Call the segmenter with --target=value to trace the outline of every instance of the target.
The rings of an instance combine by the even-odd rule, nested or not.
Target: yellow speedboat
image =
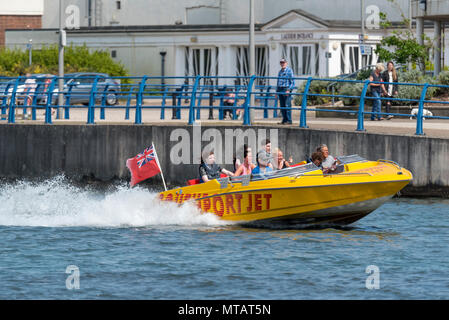
[[[388,160],[369,161],[358,156],[339,157],[340,164],[337,168],[339,173],[325,174],[312,163],[276,171],[261,175],[222,178],[204,183],[177,188],[160,193],[160,199],[164,201],[173,201],[180,204],[189,201],[194,201],[202,211],[217,214],[221,219],[246,223],[271,223],[279,221],[310,226],[317,225],[346,225],[354,222],[369,214],[376,209],[406,186],[412,179],[411,172]]]

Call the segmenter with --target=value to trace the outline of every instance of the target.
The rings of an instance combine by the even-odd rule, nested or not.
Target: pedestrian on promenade
[[[379,121],[385,119],[380,115],[381,109],[381,102],[380,98],[381,96],[383,83],[370,83],[371,93],[374,98],[373,101],[372,112],[371,117],[371,121],[375,121],[376,119]],[[382,63],[378,63],[376,66],[375,70],[370,74],[369,80],[375,82],[382,82],[382,77],[381,73],[382,73],[384,69],[384,65]]]
[[[224,106],[231,107],[229,106],[233,107],[235,104],[235,93],[234,93],[232,88],[228,88],[226,91],[225,95],[225,99],[223,103]],[[224,120],[226,120],[229,114],[229,119],[233,120],[233,109],[231,109],[227,108],[229,109],[224,109]]]
[[[387,65],[387,70],[385,70],[382,74],[382,81],[386,83],[382,87],[383,91],[383,95],[386,97],[392,98],[398,95],[398,85],[397,83],[393,84],[394,82],[398,82],[398,78],[397,73],[395,69],[394,63],[390,60]],[[387,100],[386,103],[386,113],[390,113],[391,104],[391,100]],[[387,115],[386,119],[389,120],[394,117],[391,115]]]
[[[288,67],[288,63],[286,59],[281,59],[280,62],[281,68],[278,74],[277,87],[277,94],[279,98],[279,105],[281,109],[281,113],[283,118],[282,122],[278,124],[292,124],[291,113],[291,93],[295,85],[293,77],[294,77],[292,69]]]
[[[30,73],[26,73],[26,81],[25,81],[23,93],[24,97],[24,105],[27,106],[31,106],[34,94],[35,91],[37,86],[36,81],[32,76]],[[25,108],[24,111],[23,118],[26,119],[30,119],[32,110],[31,108]]]

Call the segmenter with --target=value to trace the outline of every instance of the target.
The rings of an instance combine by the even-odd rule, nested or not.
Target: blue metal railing
[[[231,116],[234,120],[238,119],[237,110],[243,113],[242,125],[251,125],[250,110],[263,110],[263,119],[269,118],[269,110],[273,111],[272,116],[276,117],[283,107],[279,107],[276,92],[276,77],[260,77],[256,76],[238,77],[199,76],[193,77],[114,77],[106,78],[98,76],[83,77],[80,82],[68,77],[64,78],[65,85],[62,90],[63,100],[59,103],[58,77],[49,75],[30,76],[31,81],[24,77],[7,78],[0,76],[0,97],[1,119],[11,123],[15,123],[16,110],[22,108],[25,118],[31,110],[31,119],[36,121],[36,109],[45,109],[45,123],[52,124],[52,113],[56,113],[56,117],[60,119],[60,111],[64,109],[64,119],[70,119],[70,110],[76,108],[87,108],[87,124],[95,124],[95,110],[100,109],[100,119],[106,119],[106,109],[125,109],[124,119],[129,121],[131,109],[135,114],[134,124],[143,124],[142,114],[144,109],[160,109],[160,119],[165,120],[167,108],[172,110],[172,119],[181,119],[181,110],[188,110],[188,124],[191,125],[200,119],[201,110],[209,109],[209,119],[213,118],[213,111],[218,109],[218,120],[223,120],[225,109],[232,111]],[[424,103],[449,104],[448,101],[425,100],[429,88],[439,88],[449,91],[449,86],[421,83],[392,83],[399,86],[421,87],[420,98],[374,97],[368,95],[369,84],[381,83],[362,80],[314,78],[296,77],[295,82],[303,84],[290,93],[291,97],[299,96],[300,106],[283,109],[300,111],[299,127],[307,128],[307,111],[315,111],[357,114],[357,124],[356,131],[365,131],[365,115],[374,116],[385,116],[410,117],[411,114],[378,112],[365,110],[367,102],[375,100],[395,102],[403,102],[417,104],[418,111],[416,115],[416,135],[423,135],[423,119],[449,119],[449,117],[424,115]],[[348,95],[323,92],[317,93],[309,91],[314,81],[329,82],[333,87],[337,84],[363,85],[361,95]],[[357,111],[331,108],[309,107],[311,98],[333,99],[355,99],[359,101]],[[250,105],[252,96],[257,103]],[[124,104],[116,105],[120,100]]]

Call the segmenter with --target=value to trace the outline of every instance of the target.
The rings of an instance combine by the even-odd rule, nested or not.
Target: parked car
[[[95,99],[97,103],[101,101],[104,95],[106,95],[106,105],[113,105],[117,104],[120,91],[121,83],[119,79],[111,79],[109,75],[102,73],[81,72],[77,73],[69,73],[64,76],[64,104],[66,103],[66,99],[69,98],[69,104],[75,104],[80,103],[85,105],[89,104],[91,92],[94,80],[97,76],[97,82]],[[35,79],[36,83],[33,94],[28,94],[25,92],[26,88],[25,84],[26,78],[21,78],[16,90],[16,104],[23,104],[27,97],[31,97],[36,105],[44,105],[47,103],[49,84],[57,76],[49,74],[33,74],[30,78]],[[16,78],[7,78],[2,81],[0,79],[0,97],[6,97],[10,99],[16,83]],[[56,105],[58,101],[59,88],[57,78],[55,81],[52,97],[52,104]]]
[[[112,79],[108,74],[87,72],[79,72],[77,73],[72,73],[64,75],[64,98],[69,97],[69,103],[72,104],[80,103],[85,105],[89,104],[92,89],[95,78],[97,78],[96,92],[95,99],[98,103],[106,94],[106,105],[113,105],[117,104],[121,83],[119,79]],[[56,87],[53,92],[54,92],[52,103],[56,104],[59,91],[57,83]]]

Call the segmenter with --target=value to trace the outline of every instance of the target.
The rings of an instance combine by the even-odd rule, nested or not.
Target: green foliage
[[[411,70],[406,72],[400,73],[398,76],[398,82],[418,83],[422,84],[423,83],[436,84],[439,82],[433,78],[428,76],[424,76],[420,71],[415,70]],[[399,85],[397,98],[406,99],[415,99],[419,100],[421,96],[422,86]],[[438,92],[438,88],[433,87],[429,87],[426,94],[426,99],[429,99],[435,96]],[[416,102],[410,102],[402,101],[398,104],[416,104]]]
[[[0,49],[0,75],[7,76],[17,76],[27,72],[34,73],[43,73],[58,74],[58,45],[52,45],[50,46],[45,46],[38,50],[33,50],[32,55],[32,60],[33,64],[29,67],[28,54],[28,50],[10,49],[6,48]],[[65,73],[78,72],[97,72],[106,73],[112,76],[128,76],[128,72],[121,63],[114,62],[107,51],[91,51],[85,46],[70,46],[65,48],[64,57],[64,65]]]
[[[449,86],[449,71],[441,71],[438,77],[438,83],[442,85]],[[438,94],[448,94],[449,92],[449,88],[438,88]]]
[[[362,93],[364,84],[362,83],[344,83],[339,90],[338,94],[341,95],[350,96],[354,96],[358,98],[340,98],[340,100],[342,100],[345,105],[354,105],[358,104],[360,97]]]
[[[361,70],[357,75],[356,80],[364,80],[368,79],[372,72],[372,70],[370,69],[363,69],[365,70]]]
[[[310,86],[309,89],[309,93],[312,94],[331,94],[327,91],[327,87],[329,83],[328,81],[312,81]],[[329,103],[332,99],[329,97],[315,96],[308,96],[308,97],[307,101],[308,105],[319,105]],[[302,101],[302,96],[296,96],[294,101],[296,106],[297,105],[301,105]],[[306,83],[305,80],[298,89],[297,93],[301,93],[304,92],[304,91]]]
[[[410,20],[406,18],[406,17],[395,0],[388,0],[400,10],[402,20],[401,25],[405,28],[391,31],[392,35],[383,38],[380,44],[378,44],[375,51],[378,56],[378,61],[394,61],[397,63],[403,64],[412,63],[418,65],[424,65],[428,60],[428,52],[432,45],[430,38],[423,35],[423,45],[419,44],[414,34],[412,29],[409,28],[409,24]],[[380,16],[381,23],[380,24],[382,28],[388,29],[392,29],[392,23],[388,21],[386,13],[381,13]]]

